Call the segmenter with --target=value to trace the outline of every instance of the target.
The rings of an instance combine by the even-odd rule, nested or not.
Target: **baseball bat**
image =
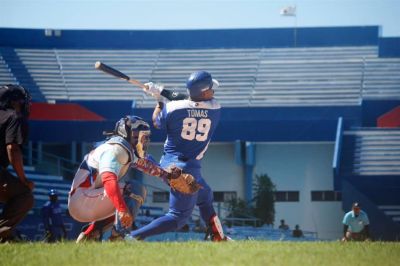
[[[133,79],[130,78],[130,77],[123,73],[118,70],[114,69],[114,68],[99,61],[98,60],[95,64],[95,68],[104,72],[117,78],[125,80],[130,83],[134,85],[138,86],[142,88],[146,88],[144,84],[137,80]]]

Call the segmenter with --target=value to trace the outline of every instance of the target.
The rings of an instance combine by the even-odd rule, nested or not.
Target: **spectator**
[[[343,230],[343,236],[342,241],[347,241],[351,240],[356,241],[362,241],[369,240],[370,236],[369,231],[369,220],[367,214],[361,210],[361,206],[358,202],[354,202],[352,206],[352,210],[348,212],[344,215],[343,222],[344,227]]]
[[[289,230],[289,227],[286,223],[285,225],[285,221],[286,220],[282,219],[280,221],[281,224],[279,225],[279,229],[284,231]]]
[[[303,232],[299,227],[299,225],[296,225],[295,228],[292,233],[292,236],[297,238],[304,237]]]
[[[45,229],[45,242],[54,242],[62,240],[67,238],[67,233],[64,224],[62,216],[62,209],[58,201],[58,195],[56,189],[51,189],[49,192],[49,201],[46,202],[42,208],[42,216],[43,222]]]
[[[15,227],[20,223],[27,213],[33,206],[34,200],[32,192],[34,187],[34,183],[26,178],[23,165],[22,145],[27,141],[28,135],[28,119],[30,108],[30,93],[22,87],[17,85],[6,85],[0,87],[0,189],[0,203],[3,203],[3,211],[0,216],[0,242],[15,241],[14,231]],[[6,168],[11,164],[17,177],[13,176]]]

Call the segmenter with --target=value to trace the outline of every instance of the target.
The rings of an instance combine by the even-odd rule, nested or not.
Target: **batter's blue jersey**
[[[200,161],[207,149],[210,141],[220,120],[220,114],[221,108],[219,103],[214,99],[208,101],[196,102],[189,100],[181,100],[168,102],[158,116],[156,120],[157,126],[167,130],[167,138],[164,147],[165,154],[177,156],[183,161],[194,160]]]

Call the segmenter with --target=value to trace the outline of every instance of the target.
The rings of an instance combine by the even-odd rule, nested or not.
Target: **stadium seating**
[[[0,84],[12,84],[16,83],[16,80],[12,73],[10,71],[6,63],[1,55],[0,56]]]
[[[365,60],[365,70],[363,76],[363,99],[367,100],[370,99],[374,100],[383,99],[400,99],[400,58],[369,58]]]
[[[58,193],[58,197],[60,204],[63,209],[67,209],[68,193],[72,182],[64,180],[62,176],[50,175],[44,173],[38,172],[32,167],[26,166],[24,167],[27,178],[35,183],[34,194],[35,202],[34,209],[40,209],[43,205],[43,204],[49,200],[48,194],[50,189],[56,189]],[[15,172],[11,170],[11,174],[12,172],[15,176]],[[32,213],[36,210],[32,210],[31,213]]]
[[[398,59],[382,59],[377,57],[377,46],[362,46],[360,47],[274,48],[244,49],[136,50],[56,49],[15,49],[15,52],[25,66],[34,81],[40,88],[47,101],[51,102],[59,100],[129,100],[134,99],[138,108],[154,106],[152,99],[130,84],[101,73],[94,69],[94,63],[101,60],[130,76],[143,82],[152,81],[161,83],[183,93],[187,76],[193,71],[199,69],[208,69],[222,85],[216,92],[221,103],[225,106],[243,107],[254,106],[330,106],[359,105],[363,96],[368,97],[390,97],[398,94],[398,78],[395,74],[400,64]],[[382,84],[381,80],[385,80],[383,87],[375,84]]]
[[[400,175],[400,129],[378,128],[361,128],[356,130],[350,130],[343,133],[345,138],[352,138],[354,142],[353,147],[351,154],[352,158],[346,161],[352,161],[352,165],[347,165],[346,174],[365,175]]]
[[[400,224],[400,205],[380,205],[382,206],[378,206],[378,209],[382,210],[386,216],[392,217],[390,218],[395,222]]]

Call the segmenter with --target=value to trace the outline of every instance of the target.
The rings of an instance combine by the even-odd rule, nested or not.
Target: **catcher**
[[[186,187],[181,184],[173,189],[183,189],[182,193],[192,193],[201,188],[186,175],[182,175],[181,169],[173,166],[167,171],[163,169],[146,155],[150,132],[150,127],[142,118],[135,116],[126,116],[117,122],[115,128],[112,132],[105,132],[109,139],[86,155],[75,175],[68,198],[68,207],[70,215],[79,222],[91,222],[79,236],[77,242],[89,238],[98,238],[102,231],[106,231],[118,222],[123,228],[130,228],[138,209],[145,200],[146,190],[138,184],[131,184],[124,185],[120,179],[126,174],[131,166],[147,174],[158,177],[168,183],[172,179],[182,180],[184,182],[189,181]],[[112,234],[119,235],[114,229]]]
[[[189,97],[166,90],[160,85],[152,83],[145,84],[145,92],[155,98],[157,102],[152,116],[154,127],[161,129],[165,129],[167,133],[167,138],[164,145],[164,153],[160,163],[161,167],[168,168],[175,165],[193,176],[202,189],[193,194],[185,194],[172,188],[170,192],[170,207],[168,213],[145,226],[131,232],[130,236],[135,239],[144,239],[150,236],[176,230],[182,228],[190,217],[195,206],[199,207],[201,217],[208,225],[208,233],[206,237],[210,236],[213,241],[229,240],[223,233],[221,224],[213,207],[213,192],[201,175],[201,162],[217,126],[220,118],[220,105],[214,98],[214,89],[218,87],[218,83],[207,71],[198,71],[191,74],[186,84]],[[164,105],[161,95],[172,101]]]

